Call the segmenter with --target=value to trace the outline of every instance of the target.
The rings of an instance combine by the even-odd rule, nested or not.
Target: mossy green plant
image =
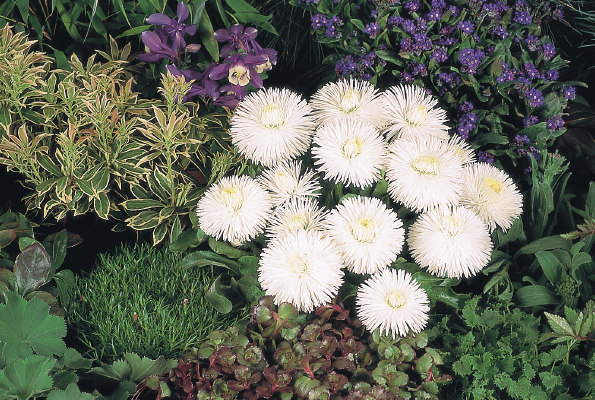
[[[114,251],[100,254],[93,270],[77,280],[75,298],[68,314],[69,321],[77,333],[77,339],[82,346],[81,351],[94,358],[106,362],[110,362],[129,352],[154,359],[159,356],[174,357],[201,343],[212,330],[225,329],[235,323],[244,315],[241,302],[236,302],[231,313],[224,315],[216,311],[205,298],[205,293],[218,272],[216,268],[200,268],[184,269],[181,264],[183,254],[152,248],[149,244],[125,245]]]

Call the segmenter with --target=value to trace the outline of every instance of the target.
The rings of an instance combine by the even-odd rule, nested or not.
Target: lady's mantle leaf
[[[24,359],[18,359],[5,367],[0,373],[0,397],[10,399],[28,399],[52,388],[52,380],[48,373],[57,361],[54,359],[49,359],[43,356],[37,355],[32,355]]]
[[[49,315],[49,307],[44,301],[38,298],[33,298],[28,302],[14,292],[5,293],[6,304],[0,305],[0,341],[5,343],[3,355],[8,363],[18,358],[23,359],[32,354],[32,350],[39,355],[50,357],[54,355],[60,356],[67,350],[63,338],[66,334],[66,324],[61,318]]]
[[[84,393],[80,391],[77,385],[72,382],[66,389],[65,391],[57,390],[52,391],[48,396],[46,400],[94,400],[95,398],[94,396],[88,393]]]

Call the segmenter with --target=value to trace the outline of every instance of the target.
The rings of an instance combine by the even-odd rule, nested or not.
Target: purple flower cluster
[[[376,64],[381,65],[386,61],[378,58],[374,51],[358,57],[352,55],[348,55],[344,58],[338,61],[335,67],[335,71],[338,77],[352,76],[367,80],[371,79],[372,75],[370,73]]]
[[[535,88],[532,88],[526,91],[526,98],[527,98],[531,107],[537,107],[543,105],[544,99],[543,95],[541,91]]]
[[[574,100],[576,97],[576,88],[572,86],[564,86],[562,89],[562,95],[563,95],[565,99]]]
[[[473,34],[474,30],[474,24],[469,21],[459,21],[457,28],[461,30],[463,35],[465,36],[469,36]]]
[[[546,121],[546,125],[547,129],[551,132],[553,132],[557,130],[559,131],[563,129],[564,125],[564,121],[561,116],[557,115],[553,117],[547,117]]]
[[[464,67],[462,69],[472,75],[476,74],[479,67],[485,58],[485,53],[480,49],[465,48],[461,50],[459,54],[459,60]]]
[[[491,153],[483,151],[478,151],[477,155],[478,159],[478,162],[484,162],[490,164],[494,162],[494,157]]]
[[[220,49],[220,56],[225,59],[221,64],[213,63],[203,72],[178,68],[181,62],[181,54],[198,51],[199,45],[186,45],[184,38],[185,34],[192,35],[196,34],[196,25],[187,26],[183,23],[189,16],[189,10],[185,3],[179,2],[177,8],[178,19],[173,19],[163,14],[153,14],[146,19],[149,24],[163,26],[152,31],[144,31],[141,39],[150,52],[137,56],[139,60],[147,62],[157,62],[165,57],[175,64],[166,65],[167,70],[172,74],[193,82],[189,91],[181,101],[185,102],[195,96],[212,99],[214,104],[233,108],[244,98],[248,83],[257,88],[263,87],[263,80],[258,74],[266,70],[270,70],[277,60],[277,53],[274,49],[263,48],[256,42],[257,30],[253,28],[245,28],[241,25],[232,25],[229,30],[221,29],[214,32],[214,38],[218,41],[227,43]]]
[[[553,44],[549,43],[544,43],[541,47],[541,49],[540,49],[544,59],[548,61],[552,59],[556,54],[555,46]]]
[[[534,125],[538,123],[539,121],[538,117],[531,115],[529,115],[529,116],[523,119],[523,124],[524,128],[526,128]]]
[[[457,129],[458,134],[464,139],[468,139],[470,133],[476,128],[478,120],[476,114],[472,112],[468,112],[463,114],[459,121],[459,125]]]
[[[329,18],[322,14],[315,14],[311,19],[312,28],[315,30],[325,29],[325,35],[330,38],[334,38],[338,39],[342,37],[342,33],[338,29],[339,27],[344,25],[343,21],[336,15]]]
[[[530,143],[530,139],[525,135],[516,135],[514,139],[514,144],[515,142],[516,146],[522,146]]]
[[[379,32],[380,31],[380,27],[378,23],[376,22],[374,22],[367,25],[366,26],[364,30],[364,32],[371,36],[369,37],[371,38],[375,38]]]

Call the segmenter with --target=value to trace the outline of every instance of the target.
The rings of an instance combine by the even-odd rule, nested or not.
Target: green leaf
[[[167,222],[162,222],[154,229],[153,234],[153,244],[156,245],[162,241],[167,233],[167,230],[168,226]]]
[[[351,19],[350,22],[361,31],[364,31],[365,29],[365,27],[362,21],[358,19]]]
[[[517,299],[517,303],[519,307],[526,307],[541,306],[551,304],[558,304],[558,300],[554,293],[548,289],[539,285],[523,286],[515,292],[515,298]]]
[[[587,253],[579,253],[572,257],[572,267],[573,269],[577,269],[582,265],[590,263],[593,261],[591,255]]]
[[[69,307],[72,297],[72,291],[75,285],[75,280],[74,273],[70,270],[63,270],[56,273],[53,277],[56,283],[59,295],[60,303],[62,307],[66,309]]]
[[[523,227],[522,218],[518,217],[514,221],[512,225],[498,245],[498,248],[506,244],[514,241],[519,238],[519,237],[523,232]]]
[[[217,43],[213,35],[214,31],[209,17],[205,9],[202,14],[200,22],[197,27],[197,31],[206,49],[212,58],[216,63],[219,59],[219,48]]]
[[[53,385],[53,389],[62,391],[67,389],[68,385],[75,384],[79,381],[78,376],[75,371],[71,370],[62,370],[57,372],[52,375]],[[60,368],[60,364],[58,361],[56,370]]]
[[[66,348],[62,338],[66,336],[66,324],[61,318],[49,315],[49,307],[42,299],[34,298],[28,302],[14,292],[5,293],[6,304],[0,304],[0,341],[5,342],[4,356],[8,363],[18,358],[23,359],[34,352],[40,355],[50,357],[54,355],[62,356]]]
[[[193,229],[182,232],[175,241],[171,243],[169,247],[170,251],[181,252],[186,251],[190,247],[196,247],[205,241],[209,237],[199,228],[193,228]]]
[[[91,368],[93,364],[93,360],[84,358],[79,352],[72,348],[67,348],[60,362],[67,368],[72,369],[87,369]]]
[[[256,274],[259,266],[259,257],[253,256],[243,256],[238,259],[240,266],[240,273],[245,276],[246,275]]]
[[[36,242],[23,250],[16,258],[14,266],[14,272],[19,292],[23,296],[37,289],[48,281],[52,269],[52,265],[50,257],[42,245]]]
[[[535,254],[540,264],[545,275],[551,284],[555,286],[558,282],[562,273],[563,268],[559,261],[551,252],[545,251],[540,251]]]
[[[105,192],[99,192],[98,197],[94,199],[94,207],[96,212],[99,217],[105,220],[108,220],[108,216],[110,205],[109,199],[106,194]]]
[[[563,238],[558,235],[538,239],[528,244],[517,251],[514,256],[515,260],[520,255],[528,254],[532,254],[540,251],[558,249],[562,249],[566,250],[570,253],[572,242]]]
[[[215,265],[224,267],[229,269],[238,275],[240,275],[240,264],[235,261],[229,259],[215,253],[208,251],[196,251],[189,254],[182,259],[181,266],[184,268],[196,267],[201,267],[209,265]]]
[[[0,373],[0,394],[4,391],[2,398],[7,399],[27,400],[52,388],[52,380],[48,373],[57,361],[40,355],[32,355],[24,359],[18,359],[6,366]]]
[[[218,284],[221,276],[220,275],[211,285],[205,293],[205,297],[214,308],[219,312],[223,314],[227,314],[232,311],[233,306],[231,301],[217,291]]]
[[[56,177],[62,177],[63,175],[60,169],[47,155],[40,153],[41,154],[37,154],[37,159],[39,163],[46,171],[50,173]]]
[[[65,258],[67,250],[68,236],[67,231],[63,229],[58,233],[50,237],[50,241],[47,237],[42,244],[53,262],[53,267],[54,271],[59,268],[62,264]],[[49,278],[51,279],[51,275]]]
[[[177,360],[173,359],[166,359],[162,356],[159,356],[156,360],[152,360],[146,357],[140,358],[136,353],[126,353],[122,356],[128,362],[131,367],[131,371],[128,379],[136,383],[139,383],[150,375],[161,375],[178,365]]]
[[[152,27],[151,25],[142,25],[127,30],[122,33],[114,38],[114,39],[118,39],[124,37],[133,36],[137,36],[141,34],[143,32]],[[116,1],[120,1],[122,0],[118,0]]]
[[[545,315],[552,330],[556,333],[560,335],[564,335],[573,336],[574,333],[570,325],[567,320],[559,316],[545,312]]]
[[[76,383],[72,383],[68,385],[65,391],[57,390],[53,390],[48,396],[46,400],[94,400],[95,398],[92,394],[86,393],[81,392]]]
[[[219,254],[235,259],[248,255],[248,253],[242,250],[233,247],[224,242],[218,241],[212,237],[210,237],[208,242],[209,246],[215,253]]]
[[[119,360],[110,365],[103,365],[100,367],[96,367],[91,369],[88,374],[93,375],[110,380],[118,382],[127,381],[131,373],[132,369],[131,365],[127,362],[123,360]]]
[[[98,193],[103,191],[106,189],[109,182],[110,174],[107,168],[102,168],[91,178],[91,185],[94,191],[94,192]]]
[[[128,210],[133,211],[138,211],[147,209],[152,208],[162,208],[167,206],[161,202],[157,200],[151,199],[130,199],[132,200],[127,200],[121,203],[122,206]]]

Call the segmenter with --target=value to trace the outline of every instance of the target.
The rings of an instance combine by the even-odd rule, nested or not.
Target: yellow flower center
[[[269,129],[277,129],[285,124],[285,116],[281,109],[278,105],[274,104],[269,104],[262,109],[260,117],[260,124],[265,127]]]
[[[497,180],[493,178],[489,177],[485,177],[484,180],[484,181],[494,192],[499,193],[502,191],[503,187],[501,183]]]
[[[412,169],[421,175],[430,175],[437,176],[440,171],[440,162],[436,157],[432,156],[421,156],[413,161],[411,164]]]
[[[386,298],[386,302],[389,306],[390,307],[394,309],[399,309],[405,306],[407,302],[407,298],[400,292],[396,291],[393,291],[388,294]]]
[[[301,229],[306,229],[308,225],[308,220],[305,215],[301,214],[300,215],[296,215],[290,219],[288,223],[288,227],[290,230]]]
[[[350,89],[343,95],[340,101],[340,105],[339,106],[342,112],[346,114],[349,114],[357,110],[359,106],[359,99],[354,89]]]
[[[345,158],[352,159],[358,156],[362,152],[363,148],[363,142],[359,137],[351,138],[345,142],[342,148],[343,153]]]
[[[249,83],[250,79],[250,75],[248,70],[244,66],[237,65],[229,69],[228,79],[231,84],[236,85],[245,86]]]
[[[227,207],[231,207],[234,211],[238,211],[243,205],[244,197],[239,189],[231,187],[221,189],[221,194],[220,192],[222,203]]]
[[[293,176],[287,173],[286,171],[281,170],[276,172],[274,176],[274,181],[277,187],[283,192],[289,194],[293,194],[296,189],[296,182]]]
[[[308,264],[307,260],[303,257],[297,254],[292,254],[288,260],[288,268],[290,272],[299,276],[300,277],[307,275],[308,271]]]
[[[448,220],[446,224],[445,223],[443,229],[443,233],[448,237],[453,237],[458,235],[461,233],[462,227],[458,219],[452,215],[451,214],[449,222]]]
[[[428,111],[426,105],[419,105],[406,113],[405,120],[407,124],[411,126],[418,127],[423,126],[426,121],[428,115]]]
[[[358,242],[367,243],[372,243],[376,236],[376,222],[374,219],[366,218],[362,218],[354,224],[352,226],[351,232],[353,236]]]

